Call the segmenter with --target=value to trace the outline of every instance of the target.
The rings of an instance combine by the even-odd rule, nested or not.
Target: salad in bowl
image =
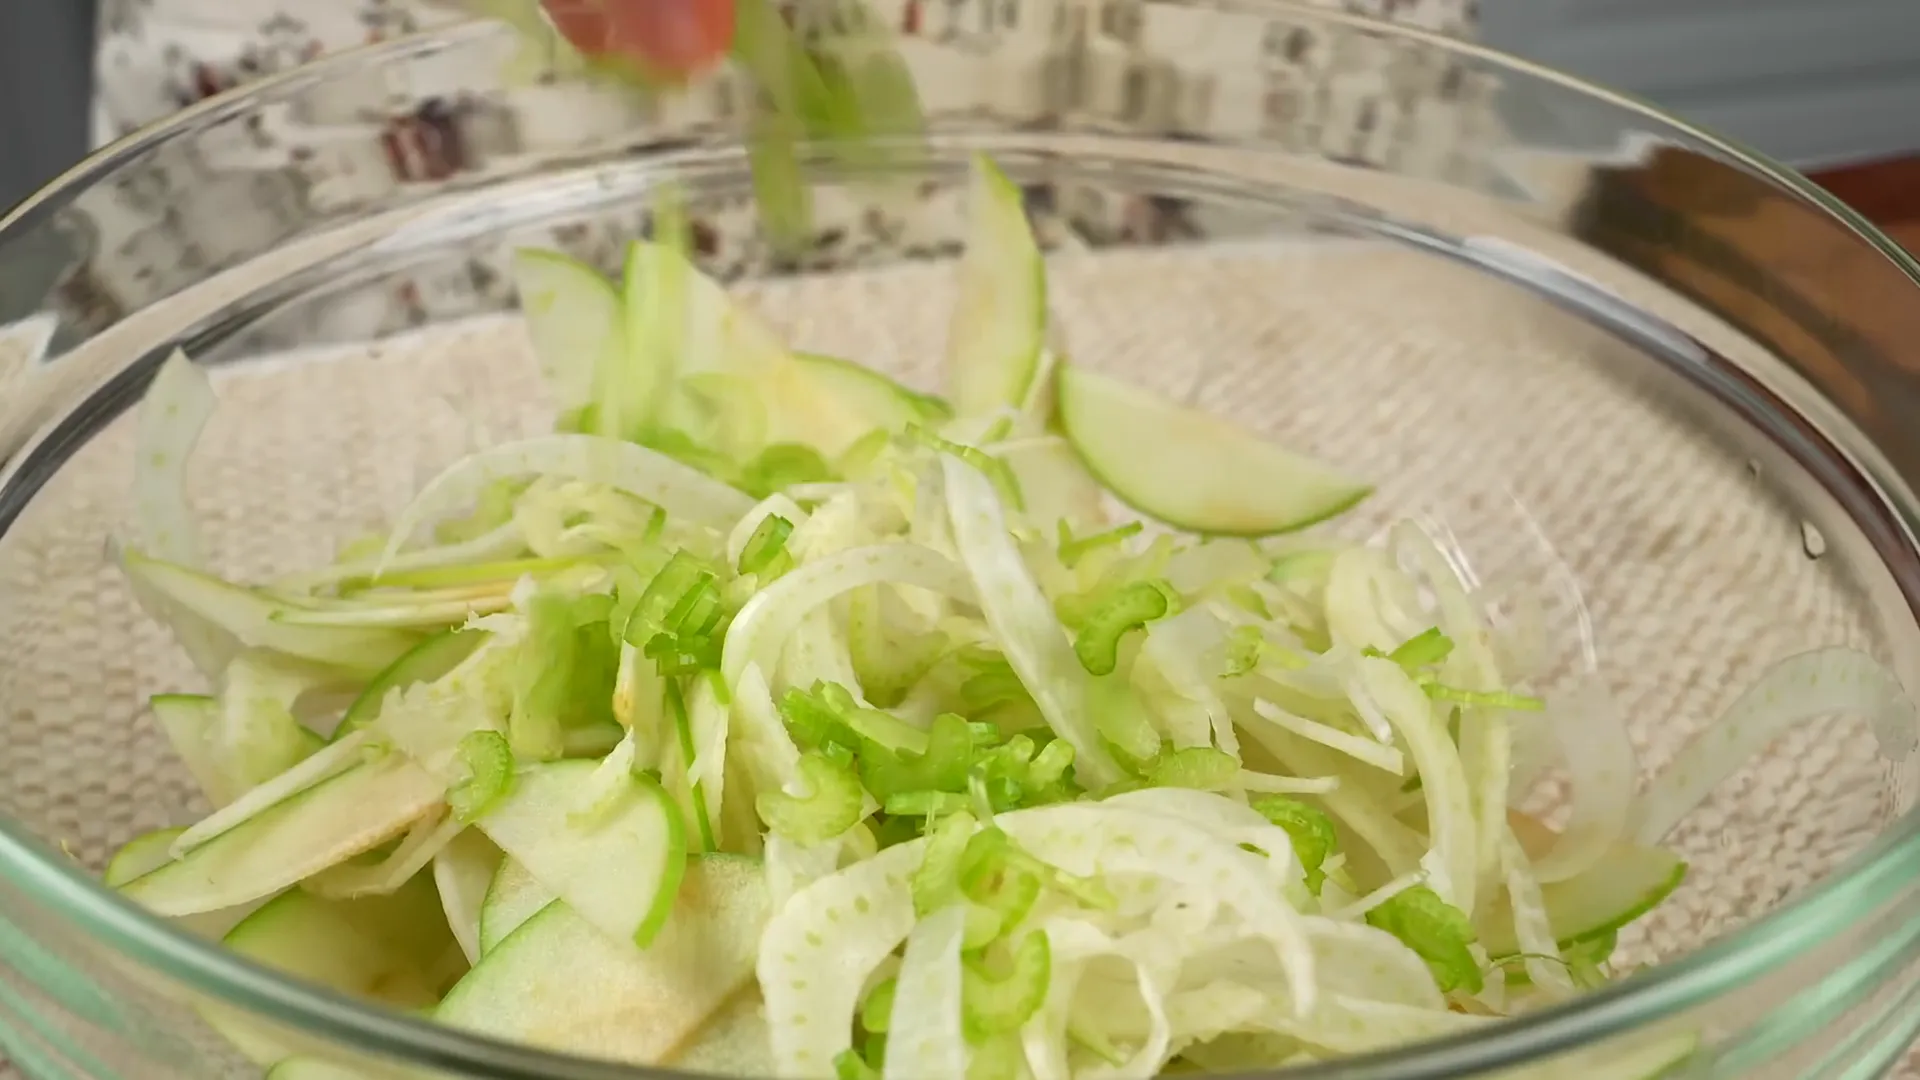
[[[553,433],[478,450],[431,479],[385,533],[348,546],[335,562],[259,583],[223,581],[202,563],[184,469],[216,398],[206,372],[178,353],[159,371],[140,413],[136,524],[115,553],[144,608],[168,624],[213,691],[153,697],[151,710],[214,810],[196,824],[135,839],[107,869],[109,883],[147,908],[273,968],[463,1029],[588,1057],[741,1075],[1032,1080],[1265,1070],[1473,1032],[1616,979],[1616,937],[1678,887],[1688,868],[1661,841],[1719,782],[1789,726],[1844,710],[1910,739],[1913,713],[1894,677],[1861,652],[1819,649],[1778,665],[1647,783],[1601,683],[1545,696],[1524,621],[1498,624],[1448,542],[1409,520],[1361,543],[1312,529],[1367,498],[1368,481],[1079,364],[1049,326],[1045,263],[1015,183],[979,158],[940,396],[845,358],[796,352],[693,263],[678,215],[665,204],[617,282],[558,254],[528,249],[514,261],[525,320],[559,413]],[[209,1005],[206,1019],[279,1080],[341,1075],[276,1032]],[[1653,1035],[1580,1064],[1580,1076],[1640,1080],[1684,1062],[1697,1043],[1685,1032]],[[1526,798],[1553,763],[1572,779],[1550,815]]]

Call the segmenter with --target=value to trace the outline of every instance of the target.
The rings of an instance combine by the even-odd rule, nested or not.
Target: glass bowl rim
[[[1920,809],[1904,814],[1832,874],[1773,910],[1705,947],[1549,1009],[1503,1022],[1487,1030],[1283,1071],[1290,1080],[1442,1080],[1522,1065],[1674,1015],[1778,968],[1830,940],[1920,877]],[[693,1076],[674,1070],[577,1057],[450,1028],[283,976],[144,911],[50,848],[13,819],[0,814],[0,876],[116,953],[223,1003],[254,1011],[288,1027],[388,1059],[494,1080],[625,1080]],[[1411,43],[1559,87],[1678,133],[1814,207],[1870,245],[1920,289],[1920,261],[1842,202],[1795,171],[1734,140],[1708,132],[1646,101],[1469,41],[1360,15],[1311,8],[1292,0],[1184,0],[1184,6],[1346,27]],[[366,68],[509,32],[497,24],[475,19],[337,52],[292,70],[265,77],[174,112],[93,152],[0,217],[0,244],[41,217],[59,196],[89,189],[147,151],[268,99]],[[1901,486],[1876,485],[1874,495],[1903,523],[1920,522],[1920,503]],[[1839,449],[1872,460],[1879,455],[1856,429],[1831,434]],[[1916,550],[1910,528],[1901,537]]]

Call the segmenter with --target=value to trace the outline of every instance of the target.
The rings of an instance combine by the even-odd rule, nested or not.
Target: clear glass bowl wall
[[[482,24],[360,51],[194,109],[88,162],[0,225],[0,642],[0,1042],[16,1067],[38,1080],[258,1076],[210,1034],[200,1009],[240,1009],[372,1077],[399,1062],[467,1077],[617,1077],[632,1071],[469,1038],[283,981],[145,917],[89,882],[118,843],[197,815],[196,796],[143,708],[147,694],[195,685],[183,655],[135,607],[103,551],[128,518],[130,407],[175,344],[217,367],[223,402],[195,464],[194,491],[219,569],[248,577],[316,561],[398,508],[421,478],[478,442],[541,429],[548,419],[502,266],[516,245],[555,245],[613,269],[662,178],[690,184],[706,260],[799,345],[859,359],[931,388],[944,334],[967,153],[989,149],[1022,184],[1051,255],[1052,307],[1073,356],[1377,477],[1380,493],[1337,528],[1358,537],[1409,514],[1450,531],[1488,588],[1539,598],[1547,617],[1539,645],[1558,678],[1597,669],[1630,717],[1644,770],[1653,771],[1769,663],[1811,647],[1866,648],[1914,683],[1920,560],[1909,533],[1920,436],[1905,423],[1920,383],[1890,345],[1920,338],[1914,262],[1801,180],[1633,103],[1438,37],[1280,6],[1019,0],[993,9],[960,4],[904,47],[940,132],[925,169],[878,190],[816,172],[816,236],[805,257],[776,261],[758,235],[734,129],[741,87],[729,80],[666,110],[560,83],[501,80],[513,42]],[[1623,959],[1660,966],[1595,996],[1483,1036],[1309,1070],[1317,1077],[1568,1076],[1673,1031],[1702,1035],[1684,1076],[1863,1077],[1900,1062],[1920,1020],[1920,840],[1910,816],[1917,762],[1886,756],[1863,725],[1838,718],[1793,734],[1719,790],[1674,837],[1693,870],[1681,892],[1623,941]],[[1852,273],[1798,278],[1724,237],[1743,215],[1772,219]]]

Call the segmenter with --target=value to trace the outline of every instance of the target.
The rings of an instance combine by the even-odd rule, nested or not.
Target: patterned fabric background
[[[1471,132],[1485,117],[1483,88],[1431,52],[1397,51],[1364,34],[1330,35],[1259,19],[1228,20],[1173,4],[1122,0],[870,0],[863,8],[891,28],[916,77],[927,111],[938,120],[1018,126],[1071,112],[1117,123],[1128,129],[1269,142],[1315,157],[1440,178],[1472,158]],[[321,216],[365,211],[422,186],[532,158],[630,139],[637,130],[699,134],[736,120],[749,91],[732,75],[712,80],[680,100],[648,104],[563,81],[527,79],[504,92],[472,92],[476,85],[498,86],[498,72],[456,69],[403,88],[346,81],[303,99],[297,115],[259,115],[191,148],[192,159],[160,162],[88,207],[91,256],[67,289],[69,303],[93,314],[77,321],[98,326],[276,242]],[[102,144],[207,96],[343,48],[383,40],[463,19],[457,0],[104,0],[94,136]],[[480,258],[404,276],[280,332],[281,344],[365,338],[510,303],[503,268]],[[1090,241],[1155,242],[1236,231],[1236,221],[1211,221],[1170,200],[1105,198],[1098,192],[1049,189],[1029,192],[1042,228]],[[846,264],[952,242],[959,192],[928,187],[910,210],[886,220],[864,207],[818,208],[810,266]],[[725,275],[766,267],[768,256],[745,203],[699,221],[710,269]],[[1321,0],[1316,4],[1456,35],[1471,34],[1477,0]],[[639,222],[629,214],[522,241],[551,244],[610,269]],[[781,0],[804,34],[841,19],[832,0]]]

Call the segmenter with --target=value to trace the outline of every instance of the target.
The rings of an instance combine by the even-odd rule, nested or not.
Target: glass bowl
[[[36,1080],[260,1076],[202,1022],[208,1009],[244,1013],[355,1076],[611,1079],[641,1072],[472,1037],[286,980],[147,916],[95,883],[104,860],[130,836],[198,816],[195,791],[144,708],[147,694],[193,685],[186,658],[136,608],[104,550],[128,520],[132,405],[175,345],[216,367],[222,402],[194,466],[193,489],[218,569],[246,578],[311,563],[396,510],[425,475],[477,443],[541,429],[549,420],[502,265],[516,245],[558,245],[612,270],[663,179],[689,185],[705,261],[802,346],[858,358],[930,387],[945,325],[967,155],[990,150],[1020,182],[1051,256],[1053,307],[1072,355],[1370,474],[1380,491],[1336,528],[1359,537],[1408,514],[1448,531],[1485,587],[1542,597],[1539,646],[1550,669],[1603,675],[1630,718],[1643,772],[1654,773],[1768,664],[1817,646],[1868,650],[1915,686],[1920,569],[1911,478],[1920,474],[1920,370],[1900,350],[1920,337],[1920,265],[1790,171],[1614,94],[1433,34],[1270,3],[1013,0],[932,10],[902,45],[939,131],[922,171],[878,190],[818,172],[813,240],[800,258],[774,257],[757,231],[737,129],[743,89],[731,76],[682,102],[651,106],[536,75],[498,26],[465,25],[341,56],[206,103],[107,149],[0,222],[0,643],[0,1044]],[[1684,887],[1621,942],[1632,978],[1485,1034],[1302,1069],[1302,1079],[1632,1076],[1634,1061],[1689,1077],[1871,1077],[1901,1062],[1920,1022],[1920,832],[1911,813],[1918,761],[1844,716],[1784,736],[1685,819],[1673,840],[1692,866]]]

